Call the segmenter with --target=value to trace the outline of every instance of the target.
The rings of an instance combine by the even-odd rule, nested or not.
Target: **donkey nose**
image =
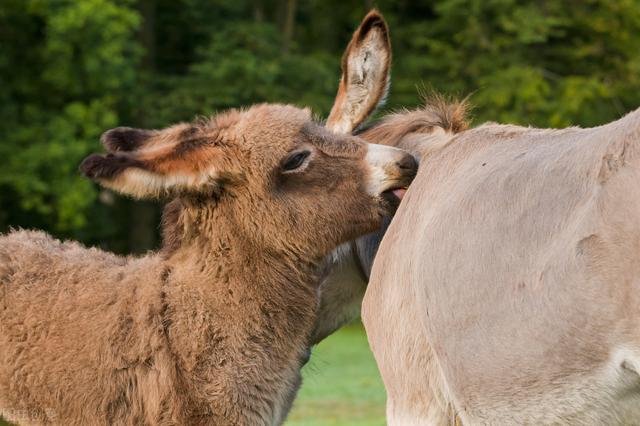
[[[396,166],[402,171],[407,174],[416,172],[418,167],[418,163],[414,157],[410,154],[405,154],[400,160],[396,162]]]
[[[376,196],[390,189],[397,188],[406,188],[411,182],[416,175],[418,164],[415,158],[403,150],[394,147],[372,144],[367,144],[368,149],[365,160],[369,167],[369,192]]]

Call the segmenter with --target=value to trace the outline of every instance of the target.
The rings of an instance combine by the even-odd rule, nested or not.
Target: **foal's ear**
[[[377,10],[373,10],[367,14],[354,34],[343,55],[342,62],[342,74],[336,98],[327,122],[327,128],[342,133],[350,133],[367,118],[384,99],[388,90],[391,58],[391,47],[388,27],[382,15]]]
[[[102,142],[110,152],[106,154],[91,154],[80,164],[80,171],[103,186],[137,198],[153,198],[178,193],[209,193],[217,191],[221,177],[224,173],[224,154],[219,145],[208,137],[200,134],[197,129],[189,125],[180,125],[160,131],[154,131],[126,128],[119,128],[108,131],[101,138]]]
[[[148,142],[149,142],[154,134],[154,131],[127,127],[118,127],[105,132],[101,137],[101,142],[106,149],[111,152],[126,151],[134,151],[143,147]]]

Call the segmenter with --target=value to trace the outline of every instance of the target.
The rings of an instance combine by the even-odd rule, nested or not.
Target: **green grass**
[[[361,324],[344,328],[325,340],[314,349],[310,362],[303,370],[304,381],[285,426],[385,426],[385,392],[373,357],[369,349],[365,334]]]
[[[384,408],[385,404],[385,391],[361,325],[354,325],[342,329],[324,341],[315,348],[310,361],[303,369],[304,381],[285,426],[385,426]],[[8,426],[9,424],[0,420],[0,426]]]

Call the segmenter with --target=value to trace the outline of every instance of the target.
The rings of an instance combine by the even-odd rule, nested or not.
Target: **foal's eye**
[[[288,157],[282,165],[282,169],[285,171],[292,171],[302,166],[306,158],[310,155],[310,151],[303,151],[301,152],[293,153]]]

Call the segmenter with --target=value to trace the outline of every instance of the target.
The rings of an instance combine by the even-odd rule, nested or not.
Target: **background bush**
[[[1,0],[0,5],[0,233],[13,227],[42,228],[62,238],[73,238],[121,252],[141,252],[157,246],[158,207],[154,204],[133,202],[102,191],[77,174],[77,165],[87,153],[99,150],[99,135],[114,126],[159,127],[231,107],[267,101],[289,102],[311,106],[320,117],[328,114],[337,85],[341,52],[360,19],[374,4],[384,13],[391,27],[394,51],[393,82],[389,108],[419,104],[418,88],[427,86],[446,93],[462,96],[472,93],[476,123],[488,120],[540,126],[599,125],[640,106],[640,3],[636,0],[422,0],[380,1],[308,0]]]

